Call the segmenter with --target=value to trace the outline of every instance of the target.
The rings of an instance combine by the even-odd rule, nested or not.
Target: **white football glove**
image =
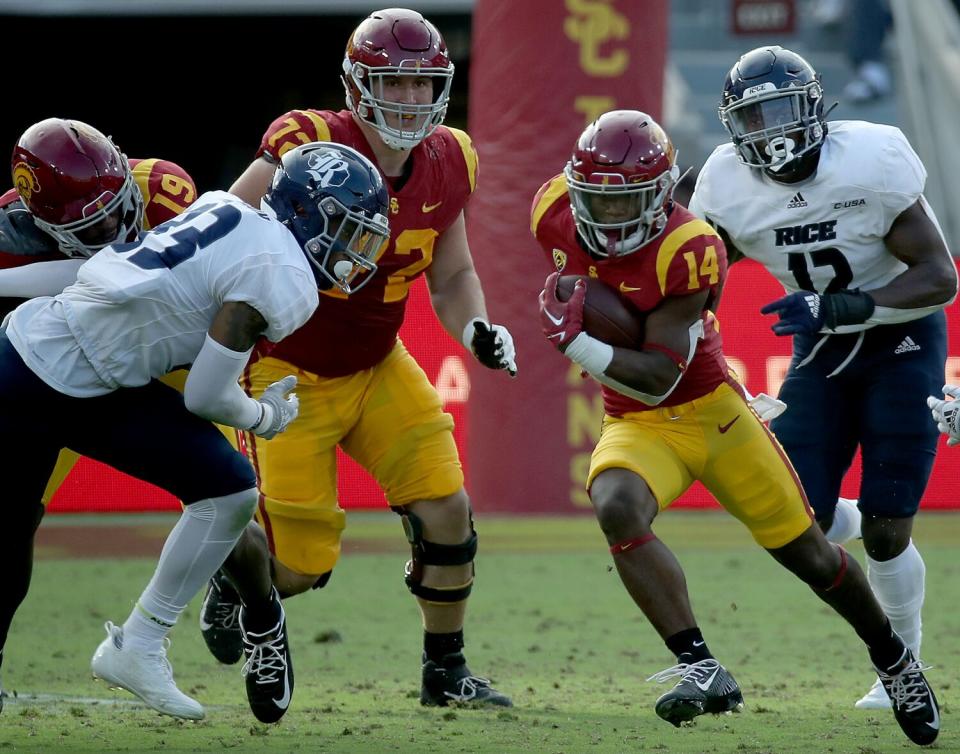
[[[265,439],[270,439],[283,432],[292,421],[297,417],[299,410],[299,400],[295,393],[290,392],[296,386],[297,378],[293,375],[289,375],[267,387],[259,399],[261,406],[262,414],[260,419],[250,430],[253,434]]]
[[[788,408],[785,402],[761,392],[749,399],[749,404],[758,415],[762,422],[767,423],[778,417]]]
[[[960,443],[960,399],[960,387],[951,385],[944,385],[942,389],[943,394],[949,396],[954,400],[942,400],[930,395],[927,399],[927,404],[931,411],[932,416],[940,432],[948,436],[948,446],[953,446]]]
[[[515,346],[511,335],[505,326],[490,323],[479,317],[475,317],[467,323],[463,333],[462,340],[465,347],[472,352],[479,362],[490,369],[505,369],[513,378],[517,373]]]

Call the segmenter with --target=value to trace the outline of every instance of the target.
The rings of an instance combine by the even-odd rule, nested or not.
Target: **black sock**
[[[436,633],[424,632],[424,658],[439,663],[446,655],[458,653],[464,648],[463,630],[451,633]]]
[[[868,644],[868,648],[871,660],[878,669],[886,671],[898,664],[903,657],[905,646],[902,640],[893,630],[888,620],[885,629],[877,637]]]
[[[275,588],[271,588],[270,594],[266,600],[247,603],[243,605],[244,628],[249,632],[260,634],[271,630],[279,623],[281,615],[281,605],[278,592]]]
[[[667,638],[665,642],[668,649],[676,655],[679,661],[689,664],[712,658],[713,657],[706,645],[699,627],[693,627],[679,632]]]

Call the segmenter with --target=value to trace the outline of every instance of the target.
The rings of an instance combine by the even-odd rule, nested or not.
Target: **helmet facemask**
[[[348,106],[363,121],[375,129],[387,146],[393,149],[411,149],[432,133],[443,121],[447,111],[454,70],[453,62],[446,67],[427,67],[418,59],[403,60],[398,66],[370,66],[360,62],[352,62],[345,56],[343,63],[344,74],[343,78]],[[434,83],[431,103],[419,104],[392,101],[386,96],[387,80],[399,76],[427,77]]]
[[[588,177],[578,174],[569,162],[564,170],[575,223],[580,235],[592,253],[599,257],[617,257],[632,253],[659,236],[667,228],[667,205],[680,178],[679,168],[675,165],[652,180],[627,183],[623,175],[617,172],[605,173],[594,172]]]
[[[110,244],[129,241],[142,229],[144,212],[143,197],[128,167],[127,173],[119,193],[107,191],[81,209],[84,217],[68,223],[58,224],[49,223],[34,214],[35,225],[55,239],[63,253],[72,257],[89,257]],[[98,225],[110,223],[101,233],[90,232]],[[109,232],[114,226],[116,231]]]
[[[348,295],[356,292],[368,282],[377,268],[376,261],[389,236],[389,226],[385,216],[378,214],[372,217],[353,211],[330,195],[321,199],[316,205],[323,222],[320,232],[310,236],[316,229],[316,223],[308,221],[301,224],[294,218],[290,225],[301,242],[311,264],[331,285]],[[353,282],[362,275],[363,279],[354,287]],[[300,207],[306,217],[310,214]]]
[[[819,82],[813,81],[804,85],[780,89],[770,82],[746,89],[742,98],[727,105],[721,105],[718,111],[721,122],[730,135],[740,160],[746,166],[765,169],[774,177],[784,176],[796,165],[799,158],[820,149],[826,133],[822,117],[823,107],[823,93]]]

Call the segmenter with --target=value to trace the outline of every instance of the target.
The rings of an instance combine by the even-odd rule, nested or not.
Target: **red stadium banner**
[[[566,360],[550,352],[548,369],[560,377],[555,404],[524,415],[542,433],[525,444],[505,432],[490,457],[505,474],[514,466],[531,471],[540,466],[558,481],[553,497],[537,494],[522,485],[497,508],[473,493],[477,510],[499,509],[525,513],[586,511],[589,506],[582,484],[593,445],[597,439],[603,409],[594,382],[581,380],[577,371],[568,368]],[[734,266],[726,283],[719,318],[729,362],[752,391],[776,395],[790,360],[790,341],[773,335],[769,328],[771,318],[758,314],[761,306],[783,294],[778,283],[755,262],[743,261]],[[477,457],[467,443],[467,404],[472,392],[464,351],[438,325],[422,282],[412,289],[406,323],[400,334],[445,400],[445,407],[456,419],[456,437],[463,458]],[[81,460],[50,504],[53,512],[175,510],[178,502],[161,491],[94,462]],[[927,508],[960,508],[960,450],[942,445],[923,504]],[[386,504],[376,484],[352,461],[343,458],[340,469],[340,498],[345,508],[379,508]],[[960,383],[960,316],[949,317],[949,353],[944,382]],[[696,485],[677,505],[700,507],[715,505],[706,491]],[[856,465],[843,486],[844,496],[857,497],[860,468]],[[502,385],[502,395],[525,389],[528,368],[517,381]],[[494,420],[512,421],[493,401],[486,406]],[[560,431],[558,451],[554,446],[549,457],[543,450],[551,440],[549,431]],[[468,469],[468,489],[474,490],[478,481],[476,464]]]

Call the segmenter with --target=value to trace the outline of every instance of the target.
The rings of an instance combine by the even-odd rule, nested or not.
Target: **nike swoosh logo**
[[[291,692],[289,682],[289,673],[285,670],[283,674],[284,676],[284,695],[279,699],[272,699],[273,703],[280,709],[285,710],[289,705],[291,697]]]
[[[934,717],[932,721],[926,724],[934,730],[940,730],[940,718],[938,709],[932,698],[930,700],[932,704]]]
[[[423,203],[421,209],[423,213],[430,213],[438,207],[444,202],[441,201],[429,206],[427,203]]]
[[[545,313],[548,318],[554,325],[559,326],[563,323],[564,319],[562,316],[558,318],[554,317],[549,311],[545,309]]]
[[[639,287],[634,287],[626,285],[624,282],[621,282],[619,286],[620,291],[625,293],[634,292],[642,289]]]
[[[705,642],[703,641],[696,641],[692,642],[692,647],[697,647],[704,646]]]
[[[546,336],[549,338],[547,339],[558,338],[562,338],[565,334],[565,330],[564,332],[556,333]]]
[[[707,691],[718,673],[720,668],[719,669],[719,665],[708,678],[705,682],[695,681],[698,688],[705,692]]]
[[[738,415],[734,417],[731,421],[724,425],[718,425],[718,429],[719,433],[723,434],[727,432],[740,417],[739,413]]]

